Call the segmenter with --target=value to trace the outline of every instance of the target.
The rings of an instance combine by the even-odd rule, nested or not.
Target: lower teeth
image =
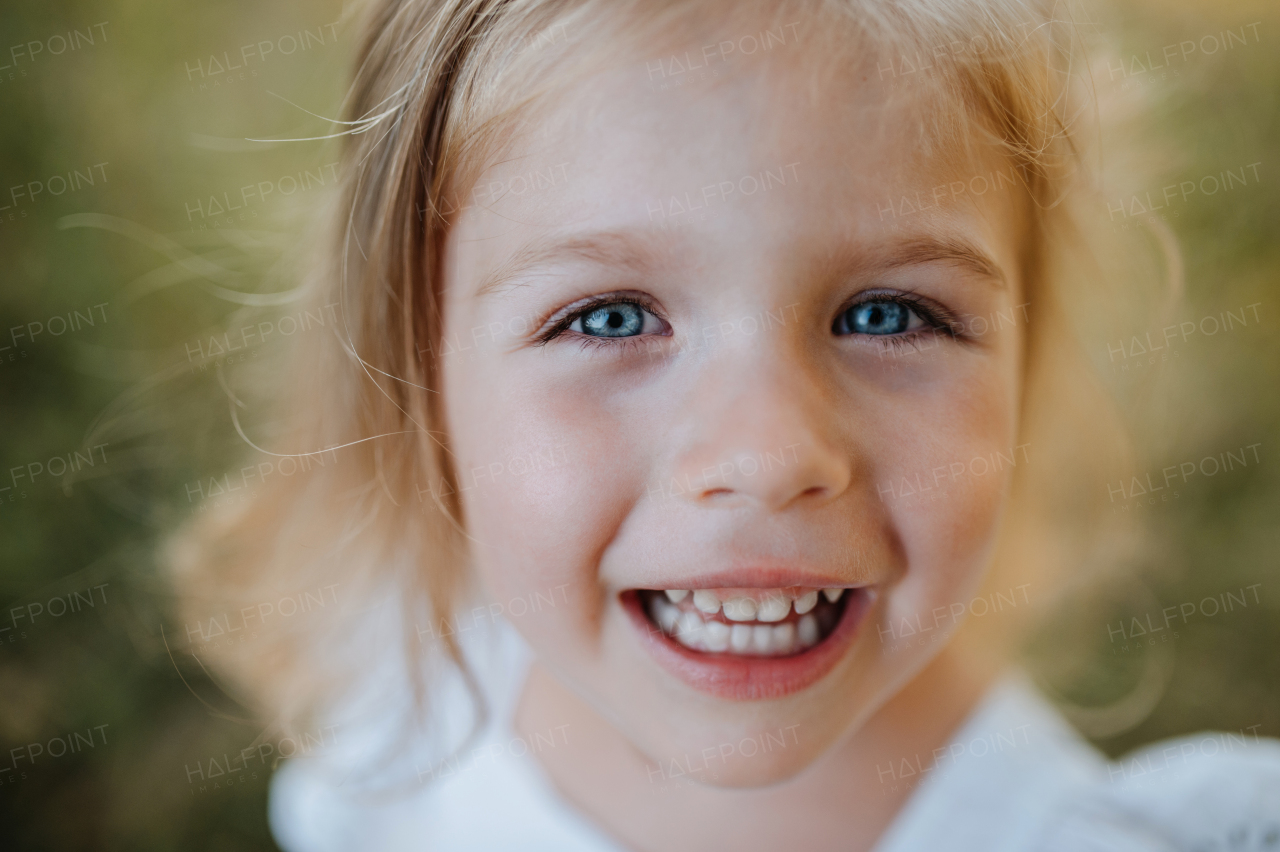
[[[729,653],[745,656],[784,656],[804,651],[816,644],[822,637],[819,620],[814,612],[806,613],[797,620],[773,624],[763,623],[748,624],[739,622],[731,625],[719,620],[705,620],[697,611],[683,610],[660,593],[648,596],[647,605],[649,614],[663,633],[691,650],[713,653]]]

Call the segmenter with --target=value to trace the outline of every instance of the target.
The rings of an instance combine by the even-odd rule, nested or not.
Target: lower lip
[[[622,605],[640,634],[641,643],[664,669],[694,689],[724,699],[747,701],[776,699],[798,692],[812,685],[828,673],[846,653],[870,604],[870,589],[847,590],[849,598],[833,631],[816,645],[802,653],[775,658],[697,652],[686,648],[660,631],[644,613],[639,594],[630,590],[621,596]]]

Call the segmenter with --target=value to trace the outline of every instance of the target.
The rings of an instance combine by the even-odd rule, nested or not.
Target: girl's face
[[[1028,460],[1016,437],[1025,308],[1018,263],[1024,213],[1010,186],[1017,173],[1001,159],[957,167],[925,152],[908,87],[887,98],[873,63],[821,75],[803,61],[803,42],[723,64],[716,76],[657,72],[660,56],[585,80],[539,114],[470,192],[446,241],[443,269],[445,337],[437,346],[449,437],[474,563],[501,608],[551,671],[656,763],[770,734],[788,747],[726,757],[719,783],[751,786],[787,778],[815,760],[886,701],[944,645],[989,560],[1013,465]]]

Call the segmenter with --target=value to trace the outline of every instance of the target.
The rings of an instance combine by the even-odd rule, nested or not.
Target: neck
[[[679,780],[653,783],[649,761],[588,704],[537,663],[532,665],[514,722],[521,735],[568,723],[574,733],[567,745],[539,753],[537,759],[560,795],[629,849],[671,852],[728,846],[738,852],[800,847],[806,850],[870,850],[908,798],[917,776],[905,781],[884,767],[898,767],[903,760],[928,766],[934,749],[945,744],[985,691],[995,674],[987,655],[975,655],[959,635],[910,682],[879,709],[864,726],[799,776],[780,784],[762,789],[730,789]]]

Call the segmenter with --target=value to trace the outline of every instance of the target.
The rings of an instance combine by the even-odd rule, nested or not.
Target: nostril
[[[818,497],[826,495],[828,489],[824,486],[813,486],[802,492],[801,497]]]

